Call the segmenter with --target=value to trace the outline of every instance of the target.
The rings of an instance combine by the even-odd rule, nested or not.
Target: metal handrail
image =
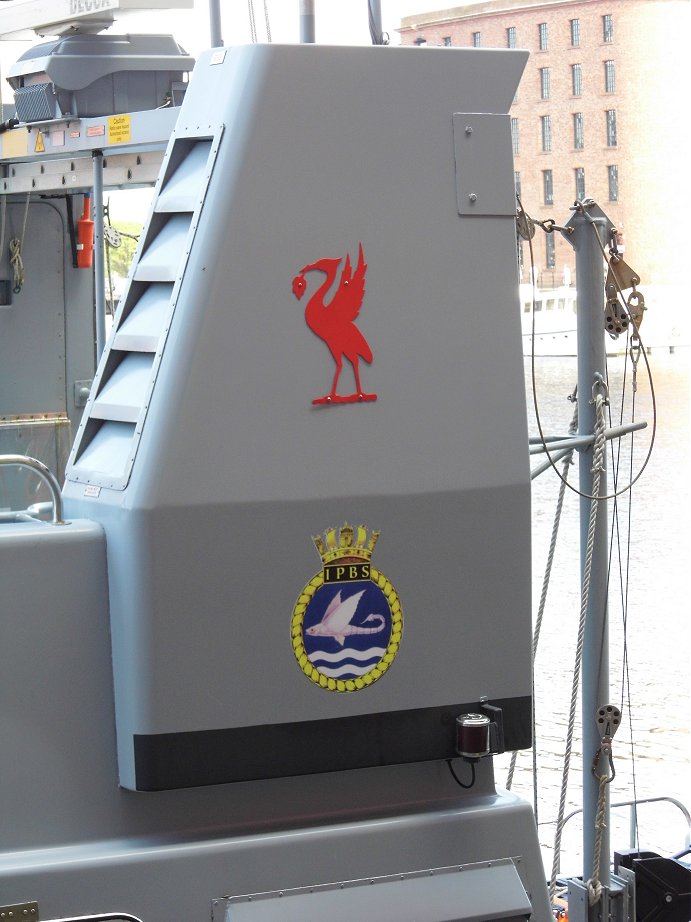
[[[56,525],[66,524],[63,518],[63,506],[60,486],[55,476],[47,466],[37,459],[28,456],[9,454],[0,456],[0,466],[7,465],[13,465],[27,467],[37,474],[47,486],[51,494],[53,510],[51,524]]]
[[[685,843],[687,851],[691,846],[691,814],[682,802],[671,796],[657,796],[648,798],[612,803],[610,809],[625,807],[630,807],[630,847],[635,848],[635,822],[637,807],[643,804],[661,802],[667,802],[678,808],[685,817],[687,824]],[[570,819],[583,812],[582,807],[574,810],[565,816],[562,825],[562,829]],[[557,820],[547,820],[538,825],[552,825]]]
[[[135,916],[127,913],[107,913],[103,914],[96,914],[76,917],[64,918],[59,919],[52,922],[142,922],[142,920]],[[51,920],[46,921],[51,922]]]

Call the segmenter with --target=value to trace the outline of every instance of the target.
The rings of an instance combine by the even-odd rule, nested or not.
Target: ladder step
[[[149,285],[121,324],[114,337],[113,348],[125,351],[156,352],[168,309],[173,288],[173,284],[156,282]]]
[[[87,471],[90,477],[96,475],[100,478],[122,478],[125,474],[130,452],[132,448],[135,424],[113,421],[104,421],[98,430],[79,457],[74,466],[76,473]]]
[[[159,193],[155,206],[155,211],[160,213],[169,212],[194,212],[199,202],[200,196],[205,184],[207,166],[212,143],[211,139],[205,139],[196,142],[167,181]]]
[[[152,240],[141,257],[134,273],[134,279],[138,281],[151,281],[174,282],[186,256],[186,244],[192,216],[188,214],[176,214],[170,218],[160,231]]]
[[[92,417],[123,422],[136,423],[145,400],[152,370],[154,356],[150,353],[133,352],[126,355],[105,383],[94,402],[91,412]]]

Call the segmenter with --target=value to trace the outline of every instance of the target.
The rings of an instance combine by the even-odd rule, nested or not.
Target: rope
[[[4,245],[6,229],[6,222],[7,200],[6,196],[2,196],[0,200],[0,258],[4,260]]]
[[[265,23],[267,38],[267,43],[272,43],[271,31],[270,26],[269,15],[268,11],[267,0],[264,0],[264,11]]]
[[[542,586],[542,590],[534,629],[532,654],[534,663],[536,658],[553,563],[565,495],[568,472],[572,463],[574,449],[571,449],[563,459],[562,477],[559,490],[550,543]],[[534,810],[537,824],[537,776],[534,713],[533,715],[533,780]],[[575,402],[576,394],[575,388],[571,397],[574,402],[574,410],[568,432],[572,435],[576,433],[578,421],[578,408]],[[513,751],[511,758],[506,785],[507,790],[511,789],[518,753]]]
[[[599,779],[598,804],[595,823],[595,838],[593,860],[593,869],[592,876],[586,883],[588,894],[589,906],[595,906],[601,898],[603,887],[599,877],[599,871],[601,858],[602,842],[604,836],[606,807],[606,794],[607,786],[611,780],[607,775],[601,775]]]
[[[550,900],[556,896],[556,881],[559,874],[562,833],[566,808],[566,799],[572,749],[584,640],[587,608],[589,593],[596,521],[600,498],[599,494],[601,475],[604,469],[604,462],[606,443],[605,434],[605,396],[600,387],[594,395],[596,418],[594,430],[595,438],[593,453],[593,493],[591,499],[584,568],[581,593],[581,603],[570,707],[558,814],[556,827],[552,870],[549,887]]]
[[[27,224],[30,199],[30,193],[27,193],[24,214],[21,237],[11,239],[9,244],[10,250],[10,261],[14,280],[13,290],[15,294],[19,293],[25,281],[25,276],[22,252]]]

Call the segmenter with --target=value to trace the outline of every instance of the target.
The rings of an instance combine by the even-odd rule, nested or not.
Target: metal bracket
[[[621,710],[614,705],[608,704],[599,708],[596,721],[601,740],[601,745],[594,757],[591,772],[596,777],[598,766],[601,757],[605,758],[609,763],[611,773],[610,782],[614,777],[614,769],[612,753],[612,739],[621,722]]]
[[[612,874],[610,878],[610,885],[602,887],[602,893],[596,905],[591,907],[589,903],[589,894],[587,885],[579,878],[569,878],[568,883],[568,910],[569,922],[634,922],[635,917],[634,892],[630,881]]]
[[[611,742],[613,737],[621,722],[621,712],[619,708],[610,704],[608,704],[601,707],[598,711],[596,721],[602,740],[604,750],[607,740],[611,751]]]
[[[631,320],[635,324],[636,329],[640,328],[645,308],[645,302],[642,293],[638,291],[636,287],[640,282],[640,277],[617,255],[611,255],[605,285],[605,290],[607,298],[605,309],[605,323],[607,331],[611,337],[615,338],[627,329]],[[619,302],[619,294],[628,289],[633,289],[626,302],[626,308]]]
[[[25,920],[31,920],[31,922],[37,922],[39,915],[38,903],[34,901],[24,903],[0,906],[0,919],[3,922],[25,922]]]

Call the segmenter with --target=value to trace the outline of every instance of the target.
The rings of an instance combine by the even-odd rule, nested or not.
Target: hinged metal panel
[[[509,118],[508,114],[464,113],[454,113],[453,121],[456,187],[458,213],[463,216],[474,215],[511,215],[515,213],[515,192],[513,184],[513,164]]]
[[[426,870],[368,879],[354,880],[301,888],[235,897],[216,903],[214,910],[214,922],[277,922],[302,922],[306,919],[328,919],[332,922],[350,922],[354,919],[376,919],[380,922],[414,922],[423,918],[431,922],[480,922],[484,920],[523,920],[532,914],[532,907],[512,859],[504,858],[476,864]],[[217,913],[225,902],[225,913]]]

